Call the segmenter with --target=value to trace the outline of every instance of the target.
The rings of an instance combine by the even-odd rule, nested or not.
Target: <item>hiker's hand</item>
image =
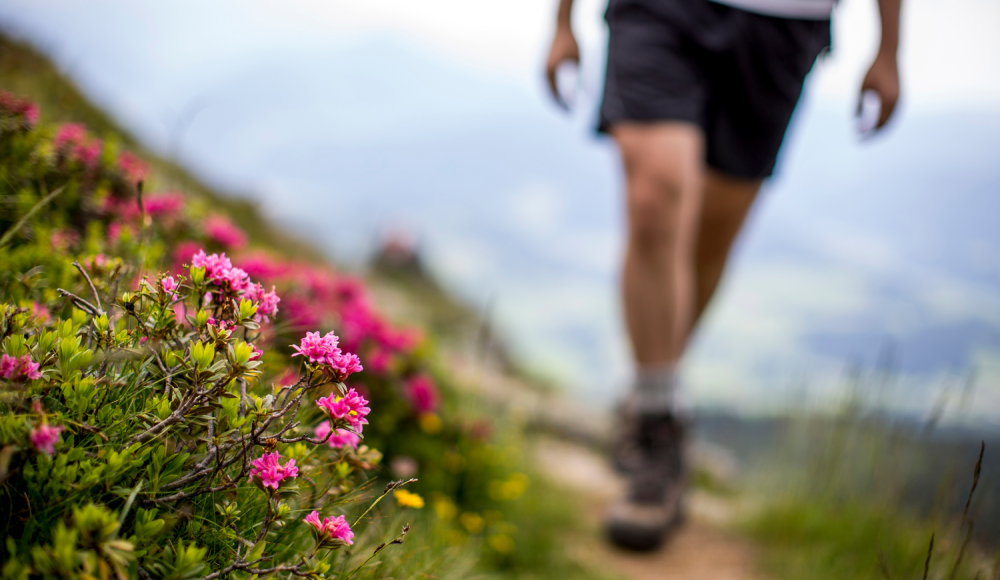
[[[869,90],[875,91],[879,95],[881,102],[881,108],[879,118],[875,126],[875,130],[881,129],[890,119],[895,109],[900,93],[899,79],[897,62],[895,54],[884,53],[880,52],[874,61],[862,82],[860,95]],[[859,97],[858,111],[861,111],[861,102]]]
[[[546,75],[551,93],[556,102],[563,108],[568,109],[568,105],[563,101],[559,93],[556,81],[556,71],[561,63],[568,60],[579,64],[579,48],[571,29],[568,27],[558,26],[554,37],[546,65]]]

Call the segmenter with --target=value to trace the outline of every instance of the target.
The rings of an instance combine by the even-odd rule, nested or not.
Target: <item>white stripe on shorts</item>
[[[788,18],[825,20],[829,18],[837,0],[711,0],[711,1],[730,6],[751,12],[772,16]]]

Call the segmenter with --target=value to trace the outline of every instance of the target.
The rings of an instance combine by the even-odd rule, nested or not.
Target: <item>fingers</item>
[[[888,95],[883,92],[879,92],[882,104],[878,121],[876,125],[876,130],[880,129],[887,124],[893,113],[898,100],[898,95]]]
[[[557,104],[564,109],[568,109],[567,104],[562,99],[559,93],[556,78],[556,72],[558,68],[558,62],[554,63],[550,60],[547,64],[546,69],[546,76],[551,95]]]
[[[863,80],[861,88],[861,98],[858,103],[858,114],[864,113],[864,95],[867,91],[871,91],[878,95],[879,106],[877,119],[873,119],[872,130],[877,131],[883,128],[891,118],[895,110],[900,95],[898,73],[894,62],[887,62],[877,58]]]

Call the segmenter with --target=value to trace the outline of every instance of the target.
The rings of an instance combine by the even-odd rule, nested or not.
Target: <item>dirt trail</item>
[[[633,580],[766,580],[757,569],[754,548],[750,542],[731,531],[737,508],[733,501],[699,491],[692,492],[687,499],[686,522],[660,551],[644,554],[619,550],[605,542],[600,532],[600,522],[607,508],[623,493],[624,483],[613,471],[606,457],[595,450],[606,447],[612,428],[609,414],[575,405],[570,399],[554,393],[540,392],[507,373],[478,361],[454,357],[451,364],[470,386],[499,406],[505,407],[511,417],[519,417],[535,432],[549,434],[540,436],[535,446],[536,463],[544,474],[579,497],[587,528],[576,539],[572,554],[584,565]],[[727,451],[696,443],[691,454],[695,466],[723,479],[732,478],[735,467]]]
[[[587,507],[584,511],[590,532],[573,553],[581,563],[635,580],[764,580],[756,570],[754,549],[750,543],[725,529],[733,516],[733,506],[725,500],[702,492],[695,492],[688,498],[687,521],[663,548],[650,554],[638,554],[617,549],[605,542],[598,534],[602,513],[622,491],[623,483],[609,468],[606,460],[583,446],[558,440],[547,439],[540,442],[536,451],[537,463],[552,480],[576,492]]]

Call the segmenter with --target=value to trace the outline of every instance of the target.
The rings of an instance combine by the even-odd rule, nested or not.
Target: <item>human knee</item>
[[[679,236],[683,229],[685,185],[679,176],[651,171],[635,176],[629,192],[628,205],[630,240],[637,249],[644,252],[658,252],[674,247],[679,241]]]

